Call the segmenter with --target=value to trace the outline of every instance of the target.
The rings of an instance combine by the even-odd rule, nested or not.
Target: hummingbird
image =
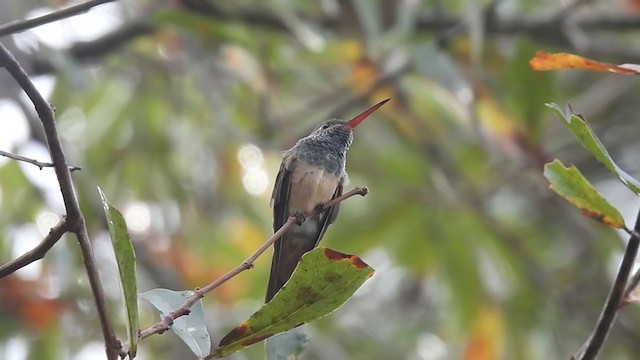
[[[296,216],[299,220],[274,243],[274,251],[265,302],[269,302],[290,277],[302,256],[316,246],[324,235],[329,225],[335,221],[339,208],[339,203],[326,209],[323,205],[342,194],[344,185],[348,178],[346,171],[346,154],[353,140],[353,129],[390,99],[388,98],[372,106],[349,121],[334,119],[328,120],[313,130],[311,134],[297,141],[293,147],[285,152],[275,183],[271,199],[271,205],[273,209],[273,228],[275,232],[283,226],[290,216]]]

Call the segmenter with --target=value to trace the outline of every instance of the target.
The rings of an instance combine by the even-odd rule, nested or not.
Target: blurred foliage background
[[[571,103],[589,122],[617,162],[634,177],[640,177],[637,112],[640,89],[636,78],[579,71],[535,73],[527,65],[535,50],[566,51],[614,63],[639,62],[638,1],[418,1],[414,0],[224,1],[181,0],[177,1],[115,1],[82,15],[2,38],[56,109],[57,119],[68,160],[83,169],[73,175],[119,335],[124,338],[124,319],[115,263],[96,186],[100,186],[126,217],[137,253],[140,292],[157,287],[181,290],[204,285],[246,259],[271,233],[270,191],[284,150],[329,117],[349,118],[385,96],[394,99],[357,130],[347,163],[352,185],[369,186],[370,196],[347,200],[322,245],[359,255],[377,272],[338,312],[305,327],[311,338],[303,359],[567,359],[584,342],[596,321],[627,238],[587,218],[548,190],[541,166],[555,157],[576,165],[632,223],[639,202],[578,144],[544,102]],[[99,324],[75,239],[66,235],[42,260],[0,281],[0,359],[96,359],[104,356]],[[0,258],[3,263],[33,247],[64,212],[54,171],[0,158]],[[270,260],[269,255],[203,300],[213,343],[262,305]],[[0,149],[42,160],[49,159],[38,118],[17,85],[0,71]],[[640,352],[640,312],[633,305],[623,310],[602,354],[605,359],[630,359]],[[151,337],[140,344],[139,359],[194,358],[173,333]],[[67,1],[5,0],[0,23],[36,16],[70,5]],[[256,345],[231,357],[235,359],[262,359],[263,345]],[[158,314],[144,305],[142,327],[155,323]]]

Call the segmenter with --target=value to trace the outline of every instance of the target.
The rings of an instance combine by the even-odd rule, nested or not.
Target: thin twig
[[[294,216],[290,216],[280,229],[276,232],[248,258],[239,265],[222,276],[202,288],[194,290],[192,296],[188,298],[186,302],[174,311],[163,317],[160,321],[145,329],[139,332],[139,341],[156,334],[160,334],[170,329],[175,319],[189,314],[191,307],[195,304],[208,293],[231,279],[240,273],[253,267],[255,260],[261,255],[292,226],[299,220]],[[366,196],[369,191],[367,187],[356,187],[350,191],[324,204],[326,208],[333,206],[353,196],[357,195]],[[121,348],[120,356],[127,356],[128,346],[126,345]]]
[[[357,195],[366,196],[370,190],[366,187],[357,187],[344,194],[329,201],[325,204],[324,205],[325,208],[329,208],[353,196]]]
[[[632,232],[616,277],[597,323],[592,333],[587,340],[576,354],[572,356],[572,360],[592,360],[596,358],[607,337],[621,307],[624,296],[626,292],[628,279],[634,265],[640,243],[640,211],[639,211],[635,227]]]
[[[0,25],[0,37],[24,31],[49,23],[74,16],[88,11],[94,7],[103,4],[115,1],[116,0],[89,0],[89,1],[66,8],[38,17],[30,19],[13,21],[2,25]]]
[[[16,154],[0,150],[0,156],[2,156],[16,160],[16,161],[20,161],[32,164],[36,166],[41,170],[45,167],[54,167],[53,163],[46,162],[42,162]],[[77,170],[81,170],[81,168],[76,166],[70,165],[68,169],[72,172]]]
[[[11,274],[19,269],[32,263],[37,260],[42,259],[45,255],[69,229],[69,225],[66,220],[66,218],[63,218],[54,226],[50,230],[48,234],[38,245],[28,252],[9,262],[1,266],[0,267],[0,278],[4,277]]]
[[[252,268],[255,260],[263,253],[293,225],[296,221],[296,217],[291,216],[279,230],[275,233],[258,249],[248,258],[239,265],[221,277],[215,280],[201,289],[195,289],[192,296],[182,305],[179,308],[163,317],[159,322],[146,329],[141,331],[139,335],[139,340],[144,339],[156,333],[161,333],[169,329],[173,323],[175,319],[190,313],[190,309],[194,304],[208,293],[245,270]]]
[[[76,233],[81,250],[87,274],[91,287],[105,342],[105,348],[108,360],[115,360],[118,355],[120,344],[115,335],[108,313],[105,296],[97,269],[93,252],[86,228],[85,220],[80,208],[68,165],[56,126],[54,112],[50,105],[39,92],[22,67],[11,53],[0,42],[0,66],[4,66],[10,74],[31,100],[42,123],[44,131],[65,206],[67,223],[70,231]]]

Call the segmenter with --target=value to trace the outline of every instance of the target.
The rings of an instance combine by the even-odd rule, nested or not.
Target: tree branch
[[[63,149],[57,130],[53,109],[39,92],[27,74],[12,54],[0,42],[0,65],[6,69],[31,100],[42,123],[44,131],[65,206],[67,223],[70,231],[76,233],[81,250],[88,278],[91,286],[105,341],[107,359],[112,360],[116,359],[120,345],[115,335],[108,313],[104,292],[96,266],[83,215],[80,209],[68,164]]]
[[[637,270],[636,272],[629,282],[624,292],[624,297],[621,306],[624,306],[632,302],[631,296],[633,291],[640,285],[640,270]],[[640,238],[640,212],[639,212],[634,229],[631,235],[633,239],[633,237]]]
[[[189,314],[191,307],[195,304],[208,293],[231,279],[240,273],[253,267],[255,260],[260,256],[294,224],[299,220],[296,216],[290,216],[280,229],[270,237],[248,258],[229,272],[200,289],[195,289],[192,294],[183,305],[163,317],[160,321],[145,329],[139,332],[139,341],[149,337],[155,334],[160,334],[170,329],[175,319]],[[324,207],[328,208],[356,195],[366,196],[369,191],[367,187],[356,187],[350,191],[326,203]],[[128,344],[121,348],[120,357],[128,356]]]
[[[89,0],[89,1],[66,8],[35,18],[24,20],[19,20],[0,25],[0,37],[24,31],[49,23],[74,16],[88,11],[94,7],[103,4],[115,1],[116,0]]]
[[[636,223],[626,248],[618,273],[610,291],[600,316],[592,333],[587,340],[576,354],[572,356],[572,360],[592,360],[596,358],[609,333],[612,326],[623,303],[623,297],[626,292],[628,279],[634,265],[640,243],[640,211],[639,211]]]
[[[489,34],[506,35],[523,34],[547,43],[576,49],[576,46],[567,38],[564,28],[565,16],[551,16],[547,13],[507,16],[497,16],[489,12],[484,30]],[[87,61],[111,53],[128,42],[140,36],[154,33],[159,27],[147,22],[151,15],[145,15],[94,41],[74,43],[66,52],[77,61]],[[224,11],[216,7],[214,3],[194,0],[180,1],[180,6],[187,10],[221,21],[244,23],[274,31],[285,32],[290,31],[287,25],[278,15],[267,12],[245,9],[237,11]],[[573,29],[586,32],[607,31],[623,31],[640,30],[640,18],[629,14],[608,14],[599,12],[571,16],[571,25]],[[581,46],[580,51],[584,55],[624,58],[640,57],[640,49],[633,49],[623,44],[607,43],[592,41]],[[418,17],[416,25],[418,30],[424,32],[441,32],[464,23],[463,17],[449,14],[426,14]],[[34,73],[38,74],[54,72],[55,66],[46,59],[36,59],[32,64]],[[301,16],[304,20],[324,28],[331,28],[335,23],[340,23],[341,19],[327,17],[313,18]]]
[[[201,289],[195,289],[192,296],[182,305],[174,311],[166,315],[162,320],[148,328],[140,332],[139,337],[140,341],[154,334],[163,332],[169,330],[175,319],[189,314],[192,306],[208,293],[245,270],[252,268],[255,260],[263,253],[293,225],[296,221],[296,217],[291,216],[279,230],[275,233],[259,248],[248,258],[239,265],[219,278],[215,280]]]
[[[28,158],[23,156],[0,150],[0,156],[2,156],[13,159],[17,161],[20,161],[32,164],[36,166],[41,170],[45,167],[54,167],[54,163],[42,162],[38,161],[34,159]],[[81,168],[76,166],[70,165],[68,169],[72,172],[77,170],[81,170]]]
[[[45,254],[49,251],[66,232],[70,230],[69,225],[64,217],[60,222],[50,229],[48,234],[38,245],[28,252],[9,262],[1,266],[0,267],[0,278],[9,275],[23,267],[28,265],[35,261],[43,258]]]
[[[66,51],[69,56],[77,61],[85,62],[108,54],[118,49],[125,44],[141,36],[153,33],[158,28],[146,22],[146,20],[139,20],[136,22],[126,24],[96,40],[77,42],[71,45]],[[43,58],[35,58],[31,65],[34,74],[38,75],[50,73],[56,71],[56,67],[50,60]]]
[[[346,193],[331,200],[325,204],[324,203],[324,208],[329,208],[347,199],[356,195],[366,196],[370,190],[366,187],[357,187]]]

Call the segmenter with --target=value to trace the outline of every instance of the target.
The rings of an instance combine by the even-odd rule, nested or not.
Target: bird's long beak
[[[347,123],[351,128],[355,128],[357,126],[370,115],[377,110],[383,105],[391,99],[387,98],[370,107],[366,110],[349,121]]]

